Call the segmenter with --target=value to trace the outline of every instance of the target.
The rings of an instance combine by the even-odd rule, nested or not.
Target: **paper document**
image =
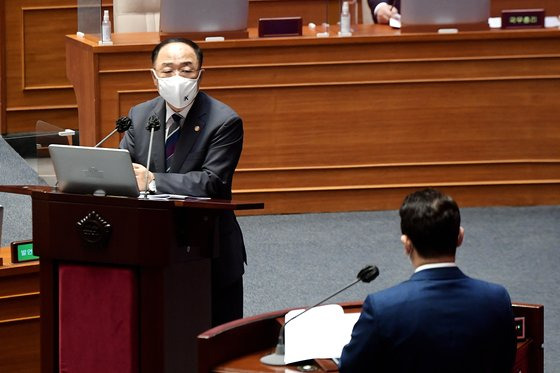
[[[401,18],[400,14],[396,14],[392,16],[391,17],[389,20],[389,26],[393,28],[400,29],[401,27]]]
[[[350,340],[353,327],[359,317],[359,313],[351,313],[345,314],[341,305],[332,304],[334,305],[325,305],[311,309],[301,316],[287,324],[285,328],[285,363],[287,364],[299,361],[317,358],[339,358],[343,348]],[[286,322],[304,310],[293,310],[288,313],[285,318]]]
[[[184,195],[172,194],[156,194],[152,195],[148,194],[148,199],[161,200],[180,200],[191,199],[204,200],[208,200],[211,198],[207,197],[196,197]]]
[[[545,19],[545,28],[555,28],[560,27],[560,16],[546,16]]]

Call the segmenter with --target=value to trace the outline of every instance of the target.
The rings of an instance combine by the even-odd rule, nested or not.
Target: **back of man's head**
[[[445,195],[438,191],[433,189],[425,189],[406,196],[399,211],[401,219],[401,230],[404,235],[408,236],[418,253],[425,258],[433,258],[445,256],[454,255],[457,247],[460,228],[460,213],[457,203],[449,196]]]

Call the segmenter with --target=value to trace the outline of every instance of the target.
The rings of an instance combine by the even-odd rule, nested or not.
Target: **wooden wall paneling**
[[[37,311],[40,306],[39,292],[33,292],[35,293],[13,295],[9,297],[0,298],[0,320],[6,320],[24,317],[30,317],[37,316]]]
[[[6,124],[4,132],[13,133],[34,130],[37,119],[54,118],[62,118],[61,122],[52,124],[59,126],[69,123],[75,128],[77,123],[75,99],[72,87],[66,79],[64,68],[65,64],[64,35],[76,31],[76,1],[62,0],[48,2],[44,1],[20,0],[7,3],[6,47],[6,82],[8,89],[6,96]],[[60,111],[65,112],[61,117]]]
[[[559,16],[560,18],[560,3],[556,0],[546,0],[546,4],[545,8],[547,16]]]
[[[547,0],[533,0],[529,1],[525,0],[491,0],[491,16],[501,16],[501,11],[508,9],[517,9],[540,8],[547,8]]]
[[[234,182],[234,189],[240,191],[257,191],[274,190],[293,191],[319,188],[341,189],[351,187],[356,189],[383,186],[400,185],[412,182],[419,184],[430,185],[436,183],[467,183],[476,180],[481,183],[495,184],[501,182],[518,182],[522,180],[560,180],[560,160],[519,160],[506,161],[454,162],[445,162],[398,164],[353,164],[337,166],[312,167],[274,168],[261,169],[241,168],[236,171]]]
[[[500,16],[502,10],[509,9],[528,9],[541,8],[545,9],[546,15],[549,16],[560,16],[560,3],[556,0],[491,0],[491,16]]]
[[[556,158],[560,157],[554,126],[553,113],[546,109],[548,103],[545,98],[540,104],[530,102],[532,92],[523,92],[522,88],[530,88],[524,81],[499,82],[456,83],[400,84],[370,87],[365,85],[329,86],[306,88],[281,88],[219,91],[207,90],[210,94],[232,105],[244,118],[247,135],[243,154],[239,167],[244,168],[318,166],[354,164],[357,159],[364,163],[386,163],[435,162],[443,158],[447,161],[511,159]],[[559,99],[558,94],[554,94],[554,87],[559,81],[542,84],[551,94],[550,100]],[[551,131],[550,138],[543,139],[534,135],[538,129]],[[501,100],[520,103],[518,107],[499,107]],[[494,121],[501,115],[508,118],[508,126]],[[337,105],[337,110],[315,110],[329,105]],[[372,104],[372,97],[383,97]],[[507,138],[502,134],[505,129],[509,132]],[[486,111],[493,111],[496,115],[489,116]],[[441,98],[452,93],[445,101]],[[532,128],[530,121],[537,126]]]
[[[78,123],[81,128],[89,128],[89,131],[84,131],[80,133],[80,143],[93,146],[98,142],[95,140],[101,136],[102,129],[92,124],[98,122],[99,112],[99,96],[98,79],[95,73],[98,68],[98,59],[87,47],[81,47],[72,50],[67,54],[66,65],[66,71],[70,81],[75,85],[79,84],[85,88],[81,90],[75,90],[76,101],[79,107],[87,110],[87,114],[84,109],[78,112]]]
[[[544,108],[558,98],[553,86],[557,84],[559,59],[557,54],[543,60],[529,56],[476,56],[475,49],[468,40],[449,50],[447,43],[438,43],[438,50],[423,43],[416,45],[407,44],[408,52],[414,47],[415,60],[398,55],[395,60],[384,54],[385,49],[396,50],[397,46],[390,44],[364,47],[359,45],[360,51],[353,51],[349,45],[341,55],[350,60],[337,61],[335,55],[327,65],[312,60],[323,61],[323,51],[313,51],[308,54],[298,53],[296,47],[277,48],[268,55],[258,54],[266,63],[239,67],[234,63],[246,63],[243,49],[231,65],[224,61],[222,67],[209,68],[205,79],[206,89],[232,106],[243,115],[250,130],[240,167],[287,166],[283,164],[268,164],[267,154],[276,157],[275,148],[281,148],[307,164],[314,153],[302,155],[294,151],[314,133],[318,134],[309,146],[316,150],[341,146],[321,137],[321,129],[326,123],[339,122],[335,135],[357,137],[357,141],[367,141],[352,133],[345,135],[344,129],[349,121],[355,130],[361,125],[364,131],[373,136],[396,135],[385,122],[410,123],[414,135],[421,135],[424,130],[432,128],[436,135],[452,126],[441,117],[433,124],[431,111],[440,110],[460,116],[455,120],[466,126],[465,130],[480,134],[476,127],[487,126],[478,118],[489,112],[492,119],[510,115],[522,127],[528,122],[543,120],[550,123],[552,113]],[[213,87],[212,73],[220,74],[220,70],[228,71],[233,79],[231,87]],[[392,148],[387,143],[387,149],[381,148],[379,156],[392,157],[407,151],[403,148]],[[334,101],[339,109],[334,113],[315,112],[319,108],[328,107]],[[324,163],[343,162],[346,152],[336,152],[337,160],[329,159]],[[490,134],[489,143],[498,132],[488,133],[496,124],[491,122],[482,134]],[[521,103],[513,111],[503,106],[503,102],[516,102]],[[536,89],[534,79],[544,79],[545,90]],[[543,52],[543,47],[522,53]],[[246,163],[248,158],[258,160],[259,164]],[[427,48],[433,57],[421,56]],[[457,93],[456,97],[446,97],[450,90]],[[303,61],[298,63],[289,60],[294,56]],[[356,55],[362,56],[362,61],[351,60]],[[251,133],[257,137],[249,142]],[[300,123],[300,118],[306,118],[305,124]],[[415,123],[430,127],[419,128]],[[356,153],[364,154],[362,147]],[[277,55],[279,62],[272,63]],[[447,147],[454,150],[452,142]],[[256,147],[251,155],[251,145]]]
[[[22,273],[5,275],[5,271],[6,267],[0,269],[0,290],[0,297],[5,297],[17,294],[27,294],[39,291],[38,268],[32,268],[28,271],[23,270]],[[32,265],[28,267],[33,267]]]
[[[78,129],[78,113],[76,105],[70,105],[66,107],[53,107],[46,109],[41,107],[35,108],[20,108],[16,110],[7,110],[7,121],[13,125],[18,124],[17,131],[10,132],[11,134],[35,132],[37,127],[36,126],[37,121],[40,120],[48,123],[59,128],[66,129],[64,128],[74,129]],[[12,130],[15,127],[11,126]]]
[[[265,211],[260,213],[273,214],[313,212],[368,211],[377,210],[397,210],[406,195],[419,189],[430,186],[438,189],[453,196],[462,207],[486,206],[521,206],[551,204],[560,204],[558,181],[546,184],[542,183],[504,183],[495,185],[470,183],[456,185],[444,183],[379,186],[368,189],[318,189],[287,191],[280,190],[276,191],[235,191],[235,199],[241,201],[252,201],[257,200],[265,202]],[[241,211],[238,215],[253,215],[258,213],[249,211]]]
[[[73,88],[66,77],[65,64],[65,34],[73,33],[77,28],[76,18],[77,6],[60,6],[58,7],[26,7],[22,8],[23,23],[22,27],[23,41],[22,45],[23,69],[22,74],[23,90],[59,89],[68,90]],[[51,19],[51,22],[44,22]]]
[[[99,60],[99,89],[101,93],[101,104],[103,108],[108,108],[108,110],[102,110],[100,114],[102,133],[108,133],[114,128],[116,119],[121,116],[126,115],[132,106],[155,97],[158,95],[152,80],[150,71],[151,65],[150,55],[151,47],[136,53],[124,52],[104,55]],[[107,141],[105,146],[112,147],[118,146],[119,138],[115,137]],[[128,62],[123,65],[122,61]]]
[[[267,212],[325,211],[332,209],[366,209],[387,206],[379,197],[379,188],[402,188],[410,182],[417,186],[462,184],[500,194],[508,183],[511,192],[519,193],[524,187],[517,184],[519,180],[533,180],[537,186],[542,182],[546,187],[559,182],[558,162],[541,165],[529,164],[521,167],[517,164],[491,166],[489,159],[559,158],[556,133],[543,145],[537,134],[543,124],[552,134],[555,114],[546,108],[559,98],[553,89],[558,83],[558,54],[553,54],[541,62],[538,53],[549,52],[550,45],[524,51],[528,56],[507,55],[503,49],[484,48],[488,56],[477,54],[480,49],[466,41],[450,50],[449,45],[419,46],[414,49],[426,53],[422,58],[381,61],[368,61],[369,48],[362,48],[362,61],[330,61],[330,65],[284,63],[286,56],[310,57],[280,49],[283,65],[273,67],[271,55],[266,57],[268,65],[252,66],[254,74],[245,73],[243,67],[235,77],[250,76],[249,82],[235,81],[236,87],[206,87],[213,95],[235,107],[243,115],[246,125],[246,144],[234,183],[236,198],[261,198],[266,202]],[[441,160],[443,153],[446,160],[467,161],[466,165],[453,171],[441,168],[428,179],[414,175],[423,162]],[[410,162],[410,169],[403,167],[388,181],[385,169],[372,180],[368,171],[354,172],[364,164],[395,161]],[[508,172],[490,172],[483,177],[472,172],[472,162],[485,163],[481,168]],[[531,185],[532,197],[520,199],[526,202],[544,201]],[[334,103],[339,111],[325,113],[315,109],[328,107]],[[349,46],[341,55],[353,60]],[[263,82],[272,77],[275,84],[263,87]],[[324,163],[343,170],[337,175]],[[333,200],[344,200],[343,207],[333,206]],[[375,56],[386,57],[380,48],[375,50]],[[517,204],[514,197],[500,201]],[[377,69],[383,72],[373,78],[371,72]],[[337,82],[328,80],[336,70]],[[425,141],[425,133],[430,133],[430,142]],[[504,102],[519,103],[513,108]],[[401,196],[391,208],[398,207]],[[341,181],[333,186],[333,179]],[[442,115],[433,117],[440,110]]]
[[[102,133],[109,133],[115,126],[116,119],[123,115],[127,115],[131,107],[147,100],[157,97],[157,90],[153,84],[148,68],[128,73],[120,73],[115,75],[115,73],[105,73],[100,76],[100,91],[104,93],[100,103],[105,108],[111,108],[108,110],[101,110]],[[119,138],[115,137],[107,141],[107,147],[114,147],[118,146]],[[127,85],[127,81],[133,83]],[[148,63],[147,67],[151,66]]]
[[[482,59],[501,57],[512,58],[516,56],[540,58],[549,56],[558,57],[557,33],[537,30],[518,33],[489,32],[484,34],[468,34],[463,37],[433,34],[413,35],[407,34],[401,35],[396,31],[375,26],[373,33],[360,38],[350,38],[344,41],[340,38],[320,39],[304,38],[295,43],[285,40],[256,40],[250,43],[225,42],[221,44],[201,43],[204,50],[206,67],[238,67],[244,65],[254,67],[285,64],[300,64],[325,65],[341,63],[386,62],[393,63],[406,61],[432,60],[446,60],[452,62],[467,58]],[[372,71],[372,78],[382,75]],[[366,33],[369,28],[364,26],[361,31]],[[531,41],[527,43],[520,43],[523,39]],[[337,74],[337,70],[330,73]]]
[[[31,263],[12,265],[8,257],[4,266],[0,267],[0,341],[2,341],[2,352],[0,356],[0,372],[40,372],[40,367],[40,324],[39,317],[40,313],[39,276],[39,263]],[[0,248],[3,257],[8,252],[9,248]]]
[[[38,318],[4,321],[0,321],[0,339],[2,342],[2,352],[0,355],[0,366],[4,372],[40,372],[40,326]]]

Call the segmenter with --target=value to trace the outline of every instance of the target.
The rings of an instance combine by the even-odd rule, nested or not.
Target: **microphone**
[[[160,129],[161,126],[158,118],[156,115],[152,115],[148,118],[148,122],[146,126],[146,129],[151,132],[150,135],[147,163],[146,166],[147,171],[146,173],[145,184],[144,197],[147,198],[148,194],[148,176],[152,150],[153,138],[154,132]]]
[[[97,144],[93,147],[98,147],[102,144],[116,132],[123,133],[127,131],[131,126],[132,124],[132,120],[127,116],[123,116],[119,118],[118,118],[116,122],[116,128]]]
[[[379,270],[377,266],[368,265],[358,272],[357,279],[331,295],[312,306],[307,308],[302,312],[285,322],[282,326],[279,333],[277,346],[274,353],[264,356],[260,359],[261,363],[268,365],[279,366],[285,366],[284,358],[285,346],[284,340],[285,336],[284,333],[286,325],[291,321],[295,319],[311,309],[316,307],[359,282],[369,283],[379,276]]]

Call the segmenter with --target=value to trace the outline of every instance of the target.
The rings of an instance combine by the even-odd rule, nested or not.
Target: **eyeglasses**
[[[184,68],[185,69],[176,70],[169,68],[165,68],[159,71],[155,71],[157,76],[165,78],[167,77],[171,77],[175,75],[178,75],[184,78],[190,79],[194,79],[198,78],[199,74],[203,69],[196,69],[196,70]]]

